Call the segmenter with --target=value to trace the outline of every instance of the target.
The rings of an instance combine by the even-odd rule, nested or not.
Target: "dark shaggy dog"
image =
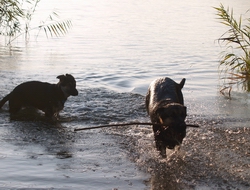
[[[16,113],[23,107],[30,106],[42,110],[47,117],[57,116],[60,110],[62,110],[67,99],[70,95],[77,96],[78,92],[76,88],[76,82],[73,76],[69,74],[65,74],[67,75],[62,75],[58,76],[59,82],[56,84],[52,84],[43,82],[35,81],[26,82],[19,85],[10,93],[6,96],[0,101],[0,109],[5,103],[5,102],[9,101],[9,111],[12,115]]]
[[[180,145],[186,135],[186,125],[185,121],[186,115],[186,108],[184,105],[183,96],[181,90],[183,87],[185,82],[184,78],[179,84],[171,79],[166,77],[167,78],[160,78],[155,80],[150,84],[146,98],[146,105],[147,111],[151,119],[152,123],[163,124],[165,126],[153,125],[153,129],[156,145],[157,150],[159,150],[162,156],[166,158],[166,148],[174,149],[176,145]]]

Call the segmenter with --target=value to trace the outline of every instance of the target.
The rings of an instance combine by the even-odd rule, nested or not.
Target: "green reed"
[[[226,90],[228,90],[229,96],[232,89],[233,85],[237,85],[241,84],[243,90],[250,91],[250,85],[249,81],[250,77],[250,18],[243,20],[241,15],[238,20],[236,20],[233,13],[233,9],[229,10],[229,8],[225,9],[225,8],[221,3],[220,7],[213,7],[217,10],[217,14],[219,21],[229,29],[217,40],[220,42],[224,43],[226,47],[226,50],[221,52],[221,56],[220,65],[221,71],[226,75],[225,80],[224,86],[221,90],[222,94]],[[243,24],[242,20],[246,22],[246,24]]]
[[[72,24],[70,20],[60,20],[58,15],[55,11],[50,14],[45,21],[43,21],[37,26],[31,28],[30,23],[35,13],[37,7],[40,0],[0,0],[0,35],[8,37],[8,44],[9,44],[20,36],[24,34],[27,42],[28,40],[29,34],[31,30],[38,30],[39,35],[40,30],[44,30],[46,36],[60,36],[65,35],[68,31]]]

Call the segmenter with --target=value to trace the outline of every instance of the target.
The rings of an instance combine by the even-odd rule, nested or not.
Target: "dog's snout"
[[[179,129],[182,130],[186,129],[186,125],[185,121],[181,120],[180,120],[176,123]]]
[[[73,90],[71,95],[73,96],[77,96],[78,94],[78,93],[77,89],[75,89]]]

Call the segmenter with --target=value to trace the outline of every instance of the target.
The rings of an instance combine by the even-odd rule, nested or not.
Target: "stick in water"
[[[113,127],[122,126],[137,125],[151,125],[166,126],[163,124],[148,123],[134,122],[130,122],[132,123],[128,123],[112,124],[105,125],[95,126],[83,128],[74,129],[74,131],[87,130],[102,128]],[[185,125],[188,127],[199,128],[199,126],[198,125],[190,124]]]

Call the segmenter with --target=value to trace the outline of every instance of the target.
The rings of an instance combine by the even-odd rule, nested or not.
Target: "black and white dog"
[[[70,95],[77,96],[78,92],[76,88],[76,82],[73,76],[69,74],[64,75],[60,75],[56,77],[60,80],[57,84],[52,84],[44,82],[36,81],[32,81],[23,83],[14,88],[14,90],[6,96],[0,101],[0,109],[5,103],[5,102],[9,101],[9,111],[12,115],[16,113],[23,107],[30,106],[42,110],[46,116],[50,117],[54,116],[56,117],[60,111],[64,108],[64,104]]]
[[[156,147],[163,157],[166,157],[166,148],[170,149],[174,149],[176,146],[181,144],[183,140],[186,135],[186,125],[185,121],[186,115],[186,108],[184,104],[183,96],[181,90],[185,83],[184,77],[180,83],[180,84],[176,83],[176,82],[169,78],[165,77],[166,78],[161,78],[154,80],[150,85],[146,97],[146,108],[152,122],[158,124],[163,124],[165,126],[153,125],[153,130],[155,139]]]

